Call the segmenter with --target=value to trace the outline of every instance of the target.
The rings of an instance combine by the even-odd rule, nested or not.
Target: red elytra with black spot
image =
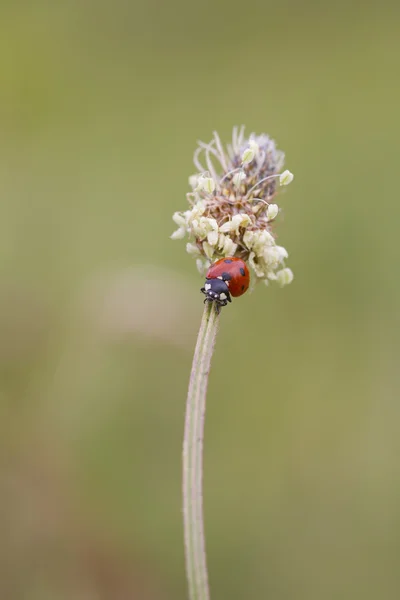
[[[226,257],[212,264],[207,272],[206,277],[208,279],[221,279],[226,282],[230,293],[233,297],[239,297],[247,291],[250,281],[250,276],[248,268],[246,264],[242,259],[235,257]]]

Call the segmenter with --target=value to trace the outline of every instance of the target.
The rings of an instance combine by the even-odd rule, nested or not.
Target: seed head
[[[174,213],[173,220],[179,228],[172,234],[171,239],[181,239],[188,235],[187,252],[195,258],[198,270],[203,274],[211,263],[225,256],[236,256],[248,262],[257,280],[276,280],[281,286],[293,281],[293,272],[284,265],[289,253],[284,248],[277,245],[272,225],[279,212],[276,197],[280,185],[288,185],[294,177],[290,171],[281,172],[284,162],[284,154],[276,148],[275,142],[266,134],[257,135],[253,133],[246,140],[243,127],[233,127],[232,141],[225,150],[216,131],[212,141],[207,144],[200,142],[194,156],[194,163],[199,172],[188,179],[193,191],[186,195],[190,206],[186,211]]]

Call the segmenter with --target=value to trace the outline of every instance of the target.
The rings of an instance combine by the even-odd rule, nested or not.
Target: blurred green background
[[[397,599],[400,595],[400,494],[399,317],[398,182],[400,79],[400,10],[396,3],[291,1],[144,2],[72,0],[65,2],[3,0],[0,9],[0,527],[0,598],[6,600],[177,600],[186,598],[181,517],[181,450],[185,397],[194,345],[202,311],[201,280],[182,242],[171,242],[172,211],[184,209],[196,140],[210,140],[214,129],[228,142],[233,124],[246,124],[248,132],[268,132],[286,152],[286,166],[295,173],[294,183],[277,199],[285,212],[278,225],[279,243],[288,249],[295,280],[289,288],[261,288],[234,302],[223,314],[209,388],[205,451],[205,506],[208,559],[213,600],[271,599],[276,600]]]

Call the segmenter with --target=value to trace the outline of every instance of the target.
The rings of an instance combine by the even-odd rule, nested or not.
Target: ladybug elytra
[[[207,272],[204,286],[200,291],[206,295],[204,302],[215,302],[217,307],[217,311],[231,301],[231,297],[238,297],[245,293],[249,287],[250,277],[248,268],[246,264],[242,259],[235,257],[227,257],[219,260],[210,266]]]

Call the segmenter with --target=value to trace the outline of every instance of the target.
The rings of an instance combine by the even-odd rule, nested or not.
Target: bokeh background
[[[96,1],[2,0],[0,12],[0,595],[3,600],[177,600],[186,598],[181,517],[181,448],[186,387],[202,307],[201,280],[181,241],[171,242],[172,211],[185,209],[195,141],[211,139],[214,128],[228,142],[233,124],[246,124],[248,131],[268,132],[286,152],[288,166],[296,180],[280,197],[279,243],[288,249],[295,280],[289,288],[263,288],[236,301],[223,314],[209,389],[205,452],[205,500],[207,547],[213,600],[267,599],[280,600],[397,599],[400,594],[399,216],[400,10],[395,2],[240,1]]]

